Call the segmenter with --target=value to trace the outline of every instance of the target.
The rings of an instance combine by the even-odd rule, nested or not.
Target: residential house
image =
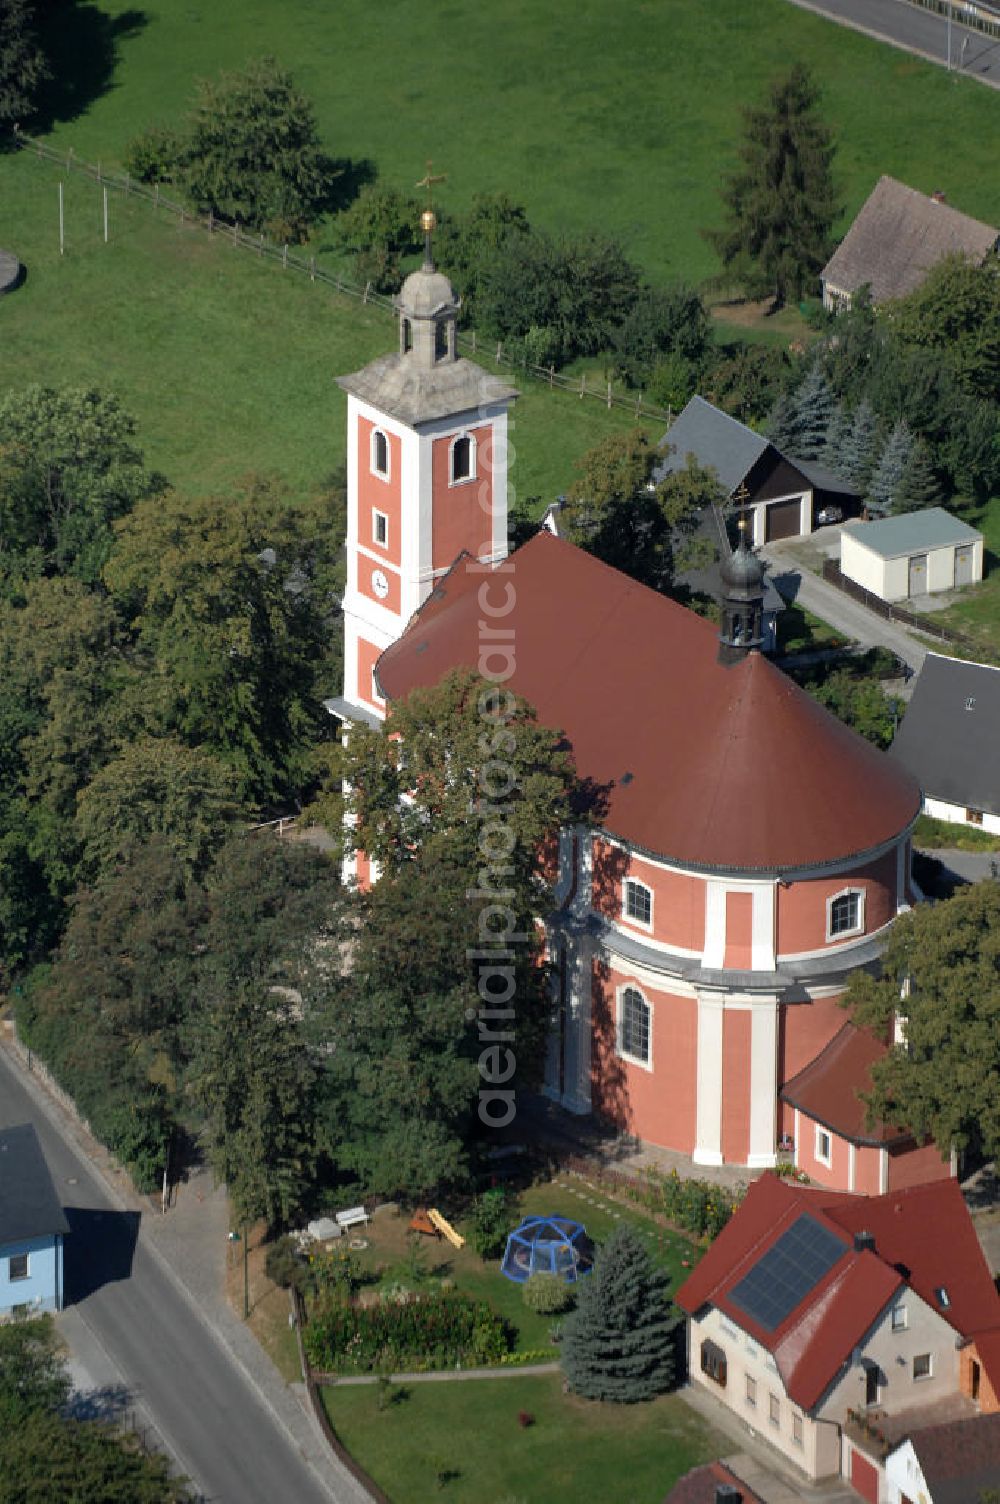
[[[662,1504],[765,1504],[761,1497],[737,1476],[728,1465],[717,1461],[692,1470],[676,1483],[664,1500]]]
[[[57,1195],[34,1126],[27,1124],[0,1130],[0,1317],[62,1309],[64,1296],[63,1241],[70,1228]]]
[[[752,1185],[741,1207],[676,1294],[677,1303],[689,1316],[690,1376],[813,1480],[841,1473],[872,1504],[886,1496],[883,1420],[955,1399],[971,1413],[987,1408],[980,1372],[978,1401],[972,1398],[971,1368],[962,1353],[975,1344],[994,1393],[997,1382],[995,1339],[1000,1330],[1000,1301],[958,1184],[951,1178],[867,1199],[791,1185],[768,1173]]]
[[[960,254],[980,263],[998,245],[1000,231],[950,207],[939,192],[929,197],[883,174],[820,275],[824,307],[834,310],[846,309],[861,286],[869,286],[874,304],[906,296],[920,286],[931,269],[947,255]]]
[[[1000,668],[931,653],[925,659],[889,754],[915,777],[922,788],[924,813],[939,819],[1000,834]]]
[[[934,507],[868,522],[848,522],[841,534],[840,567],[842,574],[881,599],[890,602],[955,589],[982,581],[984,535],[942,508]]]
[[[929,1426],[916,1430],[895,1446],[886,1459],[887,1504],[975,1504],[984,1490],[1000,1491],[1000,1413]]]
[[[767,439],[697,395],[690,400],[660,444],[666,452],[653,477],[657,482],[670,472],[685,468],[689,456],[716,471],[725,494],[749,519],[753,546],[813,532],[822,508],[833,503],[844,513],[857,513],[858,500],[842,482],[817,463],[787,457]]]

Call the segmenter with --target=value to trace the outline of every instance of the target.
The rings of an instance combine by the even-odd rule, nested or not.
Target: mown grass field
[[[618,236],[652,276],[700,280],[717,269],[700,229],[717,221],[719,176],[733,162],[742,102],[759,96],[768,78],[798,57],[812,64],[824,88],[824,110],[839,139],[838,169],[848,221],[880,171],[896,172],[920,188],[944,187],[959,206],[988,218],[1000,214],[991,150],[1000,104],[992,92],[894,52],[778,0],[656,0],[630,5],[502,0],[486,8],[460,0],[428,7],[409,0],[331,5],[308,0],[157,0],[136,8],[121,0],[96,0],[61,11],[56,72],[61,79],[45,124],[51,141],[90,160],[119,165],[127,141],[149,123],[177,121],[190,101],[195,80],[269,51],[279,57],[314,101],[329,151],[353,163],[375,163],[386,181],[407,189],[430,156],[449,176],[440,201],[460,209],[479,191],[505,189],[523,200],[536,223],[555,230],[598,230]],[[386,316],[159,218],[140,205],[111,198],[112,244],[100,241],[100,189],[75,175],[67,180],[67,254],[57,256],[56,168],[9,154],[0,158],[5,241],[29,266],[28,283],[0,306],[3,390],[31,381],[93,383],[116,389],[137,416],[148,457],[180,487],[222,491],[248,470],[276,473],[293,486],[314,486],[343,459],[344,399],[332,379],[391,347],[395,335]],[[526,383],[514,417],[512,483],[517,496],[550,499],[571,483],[574,460],[609,432],[631,425],[628,414]],[[326,224],[309,247],[322,261],[340,258]]]
[[[633,1406],[604,1405],[562,1394],[560,1374],[546,1376],[413,1384],[381,1411],[375,1386],[325,1388],[322,1398],[340,1439],[396,1504],[425,1504],[436,1497],[454,1504],[578,1504],[583,1501],[614,1500],[616,1504],[659,1504],[676,1480],[692,1467],[732,1449],[726,1438],[709,1427],[675,1395]],[[523,1411],[534,1417],[532,1425],[522,1427],[517,1416]]]
[[[146,123],[177,120],[191,99],[193,80],[267,52],[280,58],[315,102],[323,138],[337,157],[373,161],[389,182],[407,188],[421,175],[426,157],[450,177],[441,202],[462,208],[478,190],[506,189],[524,201],[532,218],[554,229],[600,229],[618,236],[650,272],[698,280],[715,270],[714,256],[698,232],[718,221],[718,180],[734,161],[742,103],[759,100],[769,79],[799,59],[811,66],[824,91],[824,111],[838,142],[837,168],[847,224],[882,171],[928,192],[941,186],[956,205],[995,224],[1000,213],[1000,185],[993,170],[1000,99],[992,91],[827,22],[782,0],[586,0],[496,0],[488,6],[465,0],[384,0],[376,6],[364,0],[213,0],[98,0],[83,6],[63,41],[77,86],[59,107],[54,136],[87,156],[118,159],[127,140]],[[108,50],[119,55],[108,88]]]

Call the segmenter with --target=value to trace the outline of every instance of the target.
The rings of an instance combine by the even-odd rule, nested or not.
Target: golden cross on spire
[[[433,270],[432,241],[432,234],[437,222],[432,206],[432,194],[433,186],[446,180],[447,174],[434,175],[432,171],[433,162],[428,158],[426,175],[414,186],[426,189],[427,195],[426,207],[421,216],[421,225],[425,238],[425,267]]]
[[[433,213],[432,202],[432,192],[434,185],[447,180],[447,174],[434,175],[432,171],[433,165],[432,159],[428,159],[426,175],[414,186],[418,188],[426,188],[427,194],[426,210]]]

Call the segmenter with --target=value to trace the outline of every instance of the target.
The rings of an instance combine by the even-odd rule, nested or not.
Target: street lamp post
[[[948,0],[947,25],[947,69],[951,72],[952,62],[952,30],[953,8],[953,0]]]

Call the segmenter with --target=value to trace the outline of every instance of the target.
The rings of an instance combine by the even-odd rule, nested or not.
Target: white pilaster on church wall
[[[753,970],[775,971],[776,881],[755,882],[751,888],[753,896],[752,921],[752,954],[751,965]]]
[[[697,1026],[697,1082],[696,1141],[692,1158],[695,1163],[708,1166],[723,1164],[722,1146],[723,1030],[724,1004],[722,996],[699,992]]]
[[[750,1101],[750,1124],[748,1166],[754,1168],[772,1167],[776,1163],[777,1125],[778,1020],[779,1016],[778,997],[774,996],[753,999],[751,1020]]]
[[[568,937],[566,944],[567,1025],[565,1039],[565,1092],[561,1104],[568,1110],[579,1115],[590,1114],[592,1107],[591,1076],[592,1035],[592,973],[593,947],[591,939],[584,935]]]
[[[727,899],[730,894],[750,894],[752,898],[751,943],[751,970],[774,971],[776,967],[775,946],[776,911],[776,880],[742,880],[709,878],[705,885],[705,932],[702,964],[705,969],[720,970],[724,969],[727,937]]]
[[[724,963],[726,936],[726,882],[709,878],[705,883],[706,897],[704,947],[702,959],[702,966],[708,970],[722,970]]]

